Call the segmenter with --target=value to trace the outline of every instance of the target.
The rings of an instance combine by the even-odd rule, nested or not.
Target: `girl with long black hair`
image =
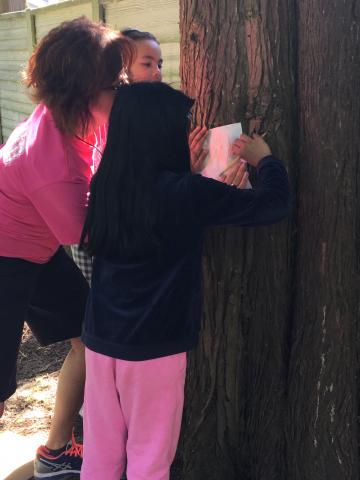
[[[186,352],[197,345],[200,326],[201,290],[201,256],[204,230],[210,226],[245,226],[266,225],[282,220],[289,212],[289,191],[287,174],[281,162],[275,158],[262,138],[241,136],[241,157],[258,170],[258,188],[251,190],[243,190],[191,173],[188,140],[189,123],[188,118],[193,100],[161,82],[134,84],[120,87],[111,113],[107,144],[98,170],[91,183],[89,204],[81,241],[94,258],[91,293],[88,302],[83,335],[86,348],[86,375],[84,422],[84,461],[81,474],[82,480],[118,480],[127,463],[127,479],[167,480],[178,442],[183,407],[186,364]]]

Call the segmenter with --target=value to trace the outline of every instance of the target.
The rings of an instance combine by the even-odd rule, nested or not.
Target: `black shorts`
[[[0,322],[1,327],[0,342],[0,401],[4,401],[16,391],[16,362],[25,320],[40,344],[44,346],[64,340],[80,336],[85,310],[89,286],[81,272],[64,250],[60,248],[52,258],[45,264],[38,264],[15,258],[0,257]]]

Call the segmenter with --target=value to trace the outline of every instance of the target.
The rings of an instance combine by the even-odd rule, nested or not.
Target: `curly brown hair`
[[[63,133],[74,134],[85,134],[92,119],[90,104],[94,101],[101,90],[118,83],[121,77],[131,64],[134,54],[134,48],[129,40],[102,24],[93,22],[85,17],[81,17],[70,21],[66,21],[50,31],[42,39],[33,53],[29,60],[27,68],[23,74],[23,80],[30,93],[32,100],[38,103],[44,103],[50,110],[57,126]]]

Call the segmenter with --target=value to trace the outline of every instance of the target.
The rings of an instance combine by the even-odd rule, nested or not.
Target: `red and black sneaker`
[[[72,439],[64,448],[61,452],[54,455],[52,451],[45,446],[40,446],[37,451],[34,463],[34,480],[56,480],[65,479],[69,477],[78,476],[80,477],[80,473],[83,457],[83,447],[81,444],[77,444],[73,434]]]

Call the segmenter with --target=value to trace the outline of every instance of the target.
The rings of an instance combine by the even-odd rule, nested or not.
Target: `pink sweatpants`
[[[126,467],[127,480],[168,480],[171,464],[174,458],[180,433],[184,396],[184,387],[186,368],[186,352],[152,360],[133,362],[116,359],[86,349],[86,377],[84,411],[84,458],[81,474],[81,480],[119,480]]]

